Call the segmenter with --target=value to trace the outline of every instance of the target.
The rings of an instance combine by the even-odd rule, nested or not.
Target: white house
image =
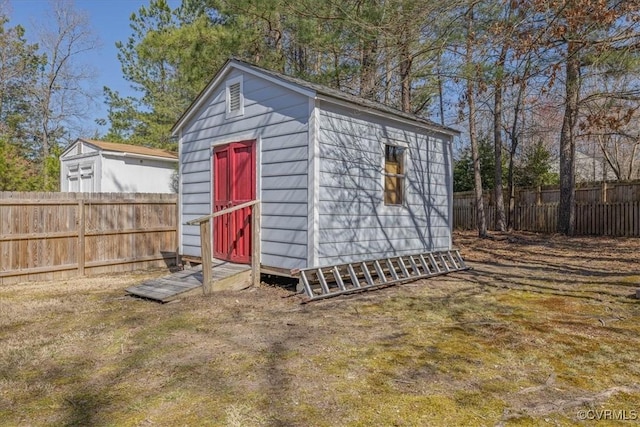
[[[173,133],[179,137],[180,174],[180,253],[195,258],[201,255],[199,228],[186,222],[253,199],[261,200],[260,262],[264,271],[283,271],[393,256],[451,249],[452,229],[452,141],[458,131],[398,110],[326,87],[266,70],[238,60],[228,60],[174,126]],[[250,222],[244,213],[214,222],[214,257],[240,262],[250,262]]]
[[[109,192],[170,193],[175,192],[173,182],[178,162],[178,158],[176,154],[163,150],[133,145],[85,139],[80,138],[64,150],[60,157],[61,166],[60,187],[61,192]]]

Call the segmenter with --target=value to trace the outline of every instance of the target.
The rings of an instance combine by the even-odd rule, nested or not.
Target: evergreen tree
[[[122,97],[119,93],[104,87],[105,99],[108,106],[108,119],[110,126],[106,139],[164,148],[176,148],[170,136],[170,128],[225,61],[238,50],[239,38],[228,30],[228,22],[223,26],[223,18],[204,1],[186,1],[178,8],[173,11],[165,0],[152,0],[148,7],[143,7],[131,16],[132,34],[126,42],[118,42],[117,46],[124,76],[140,96]]]
[[[24,30],[21,26],[8,27],[8,20],[0,15],[0,191],[28,191],[36,188],[35,173],[37,156],[37,152],[33,152],[30,143],[31,125],[36,114],[33,100],[28,90],[36,84],[37,71],[43,62],[43,58],[37,54],[38,45],[27,43]]]
[[[34,175],[35,166],[21,154],[19,149],[13,144],[9,142],[5,136],[0,136],[0,191],[28,191],[36,189],[36,179]]]
[[[534,187],[548,185],[554,185],[559,183],[559,174],[551,171],[551,153],[545,147],[543,143],[540,141],[525,150],[522,163],[520,167],[516,168],[516,185],[523,187]]]
[[[474,179],[473,164],[470,147],[467,147],[461,151],[460,158],[454,162],[454,192],[469,191],[474,189]],[[483,186],[483,190],[490,190],[495,188],[495,159],[491,142],[486,138],[482,138],[479,143],[478,150],[479,150],[480,172]],[[503,154],[502,158],[503,174],[506,170],[505,166],[507,159]]]
[[[436,2],[427,6],[418,0],[393,0],[382,2],[303,0],[192,0],[183,2],[177,10],[171,10],[166,0],[152,0],[148,7],[143,7],[131,17],[132,34],[126,42],[117,44],[124,76],[141,95],[132,97],[124,97],[105,87],[105,95],[109,110],[108,120],[111,126],[106,138],[162,147],[170,146],[169,129],[214,74],[229,56],[245,60],[263,67],[328,85],[372,100],[381,101],[409,112],[428,111],[430,102],[437,94],[435,67],[446,44],[446,36],[425,26],[425,22],[439,22],[442,12],[452,7],[448,3]]]
[[[29,90],[37,84],[37,72],[44,62],[44,58],[37,53],[38,45],[26,43],[25,30],[20,26],[8,27],[8,20],[0,15],[0,134],[6,142],[16,146],[19,154],[26,157],[35,158],[38,153],[29,151],[31,148],[28,142],[29,136],[33,134],[32,125],[36,112],[34,108],[34,100]]]

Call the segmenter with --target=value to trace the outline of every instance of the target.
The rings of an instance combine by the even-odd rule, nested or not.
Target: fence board
[[[69,193],[30,193],[0,192],[0,284],[31,280],[42,280],[86,274],[98,274],[174,264],[177,245],[177,194]]]

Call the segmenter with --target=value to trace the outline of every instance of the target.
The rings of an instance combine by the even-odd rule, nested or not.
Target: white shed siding
[[[150,159],[143,159],[132,157],[116,155],[112,155],[103,152],[102,157],[101,192],[156,193],[170,193],[174,192],[171,185],[173,174],[174,174],[175,162]]]
[[[320,159],[319,192],[318,265],[324,265],[426,251],[448,249],[451,245],[450,211],[451,201],[448,190],[452,184],[452,176],[450,136],[426,130],[322,101],[320,113],[319,151]],[[406,162],[405,201],[403,206],[385,206],[383,202],[383,189],[384,147],[387,143],[409,147]]]
[[[235,141],[257,138],[258,194],[262,201],[261,238],[262,265],[283,268],[298,268],[306,266],[307,240],[308,98],[302,95],[251,74],[243,73],[244,115],[226,118],[225,109],[225,84],[219,84],[189,122],[182,127],[181,151],[182,223],[211,213],[211,146]],[[182,235],[182,251],[183,255],[200,256],[199,228],[184,225]],[[241,72],[233,68],[223,81],[240,76]]]

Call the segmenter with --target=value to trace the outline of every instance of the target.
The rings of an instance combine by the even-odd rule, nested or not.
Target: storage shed
[[[174,153],[163,150],[134,145],[79,138],[65,149],[60,157],[61,166],[60,171],[60,191],[65,192],[84,192],[171,193],[175,192],[174,186],[175,176],[179,157]]]
[[[292,270],[450,249],[452,241],[452,141],[458,131],[410,114],[336,90],[271,71],[234,59],[227,61],[174,126],[172,131],[179,139],[180,172],[179,176],[180,252],[185,257],[201,257],[200,228],[186,223],[199,217],[256,199],[261,200],[259,264],[263,273],[286,273]],[[247,209],[243,214],[216,218],[213,227],[213,254],[215,258],[250,263],[251,225]]]

